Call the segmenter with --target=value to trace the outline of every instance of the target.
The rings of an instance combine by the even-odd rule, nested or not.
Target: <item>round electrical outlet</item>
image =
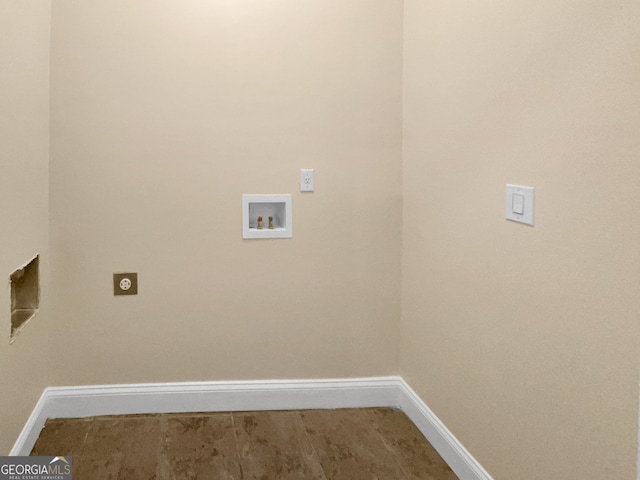
[[[121,289],[124,291],[126,291],[130,289],[132,284],[130,279],[128,278],[122,278],[119,284]]]

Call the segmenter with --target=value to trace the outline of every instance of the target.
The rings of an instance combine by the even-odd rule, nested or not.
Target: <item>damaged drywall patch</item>
[[[14,342],[16,336],[38,312],[40,300],[39,254],[37,254],[33,259],[23,266],[15,270],[9,277],[11,292],[11,328],[10,343]]]

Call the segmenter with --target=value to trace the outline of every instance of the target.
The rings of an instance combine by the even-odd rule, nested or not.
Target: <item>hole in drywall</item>
[[[39,308],[40,296],[39,273],[39,254],[29,262],[29,263],[13,272],[9,277],[11,288],[11,342],[31,318],[35,316]]]

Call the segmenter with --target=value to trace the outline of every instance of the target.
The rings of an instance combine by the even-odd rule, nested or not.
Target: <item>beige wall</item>
[[[57,0],[53,4],[51,93],[51,213],[52,289],[49,285],[47,233],[49,2],[0,1],[0,60],[13,68],[0,70],[0,135],[2,239],[0,275],[6,275],[40,251],[44,265],[43,310],[11,347],[8,343],[9,288],[0,290],[0,319],[6,326],[0,351],[0,399],[0,453],[8,451],[45,385],[264,378],[367,376],[400,372],[496,480],[635,478],[638,395],[639,228],[634,216],[640,204],[637,127],[640,121],[638,7],[636,2],[561,1],[472,3],[406,0],[403,7],[402,1],[137,1]],[[241,193],[293,193],[295,238],[288,240],[241,240]],[[538,196],[535,228],[504,221],[504,184],[534,185]],[[111,273],[136,270],[141,278],[139,296],[113,298]],[[299,168],[316,168],[316,193],[298,193]]]
[[[52,57],[52,192],[51,225],[56,323],[53,341],[68,337],[71,347],[57,352],[54,364],[61,372],[61,383],[81,384],[234,379],[367,376],[396,373],[400,307],[402,3],[383,0],[279,1],[55,1],[53,8]],[[293,193],[293,240],[241,240],[241,195],[245,193]],[[139,273],[139,296],[113,298],[111,274],[131,270]],[[299,191],[299,168],[316,168],[316,192],[302,195]]]
[[[47,335],[50,321],[49,290],[48,212],[49,111],[49,59],[50,1],[25,2],[17,0],[0,0],[0,240],[0,455],[7,455],[42,391],[49,383]],[[42,290],[41,311],[20,333],[14,344],[10,345],[10,287],[8,277],[16,269],[28,262],[38,252],[41,256],[41,286]]]
[[[640,3],[633,1],[460,2],[405,0],[403,288],[400,373],[496,480],[570,479],[635,479],[638,401],[640,238],[639,146],[640,104]],[[504,220],[505,183],[536,186],[536,225],[532,228]]]

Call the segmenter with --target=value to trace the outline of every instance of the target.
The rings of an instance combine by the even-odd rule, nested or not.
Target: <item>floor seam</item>
[[[301,423],[303,428],[304,434],[312,450],[313,455],[317,460],[320,470],[321,470],[325,480],[330,480],[326,473],[322,465],[322,463],[317,451],[307,431],[307,427],[302,416],[300,411],[296,411]]]
[[[389,447],[383,436],[378,429],[375,424],[375,420],[376,419],[372,418],[370,410],[366,410],[367,417],[369,418],[370,424],[373,430],[380,441],[384,449],[385,449],[391,453],[394,462],[398,467],[403,474],[406,480],[412,479],[403,466],[399,461],[396,454],[393,449]]]
[[[240,479],[244,479],[244,474],[241,459],[241,454],[239,446],[238,441],[235,424],[235,416],[232,411],[230,415],[232,429],[234,438],[236,454],[237,455],[238,467],[240,471]]]

